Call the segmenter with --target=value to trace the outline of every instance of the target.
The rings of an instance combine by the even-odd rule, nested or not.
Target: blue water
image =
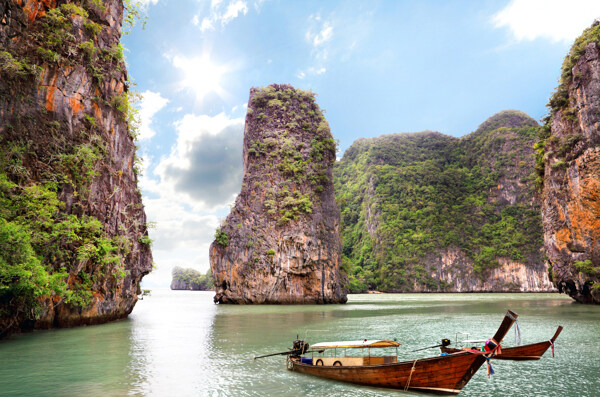
[[[396,339],[401,343],[400,360],[406,360],[438,354],[436,350],[408,353],[414,349],[435,344],[444,337],[454,340],[457,331],[469,332],[471,338],[488,338],[494,333],[508,308],[518,313],[523,344],[550,339],[559,324],[565,327],[556,344],[556,358],[548,351],[541,360],[532,362],[493,361],[495,375],[488,379],[484,365],[462,391],[461,396],[600,396],[600,306],[583,306],[559,294],[403,294],[351,295],[347,305],[263,306],[229,306],[212,304],[212,293],[162,290],[154,290],[151,296],[139,302],[128,320],[97,326],[37,332],[14,336],[0,343],[0,396],[290,396],[381,396],[424,395],[352,385],[325,380],[286,371],[284,357],[274,357],[253,361],[253,355],[287,350],[297,334],[311,342],[364,339]],[[505,347],[515,343],[512,329],[504,340]]]

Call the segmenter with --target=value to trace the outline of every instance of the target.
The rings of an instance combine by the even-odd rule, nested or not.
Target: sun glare
[[[224,90],[221,86],[221,81],[222,77],[225,72],[225,67],[212,62],[209,56],[204,55],[200,57],[189,58],[178,56],[174,57],[173,62],[174,66],[182,70],[183,74],[183,79],[180,84],[182,89],[187,89],[191,90],[195,93],[197,100],[202,101],[204,97],[210,93],[214,93],[221,97],[225,94]]]

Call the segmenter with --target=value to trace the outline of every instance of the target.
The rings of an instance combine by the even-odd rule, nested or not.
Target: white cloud
[[[157,4],[159,0],[135,0],[136,2],[145,7],[150,6],[148,5],[153,5]]]
[[[314,46],[319,46],[327,42],[332,38],[333,34],[333,27],[331,26],[326,22],[325,22],[322,28],[322,30],[312,37],[312,41]]]
[[[493,16],[492,21],[495,27],[508,27],[518,41],[529,40],[534,40],[538,38],[547,38],[554,42],[570,42],[580,35],[585,28],[591,25],[595,18],[600,17],[600,1],[596,0],[512,0],[508,5]]]
[[[248,9],[246,2],[241,0],[236,1],[229,4],[225,13],[222,17],[221,22],[223,26],[230,22],[232,20],[238,17],[239,14],[247,15]]]
[[[160,93],[156,93],[148,90],[142,93],[142,99],[140,103],[140,116],[141,124],[138,138],[139,140],[150,139],[155,135],[155,131],[151,127],[153,116],[165,106],[170,101],[167,99],[162,97]]]
[[[198,211],[213,211],[232,202],[240,189],[242,176],[242,149],[244,122],[243,118],[230,118],[222,113],[214,116],[186,114],[175,125],[177,132],[177,140],[168,157],[161,159],[154,170],[154,175],[158,176],[160,180],[143,177],[142,184],[143,189],[167,199],[185,204]]]
[[[192,23],[197,26],[200,25],[201,31],[215,30],[215,27],[219,25],[223,27],[241,15],[246,15],[249,9],[246,0],[231,0],[226,6],[222,0],[212,0],[210,8],[210,15],[206,17],[202,18],[202,22],[200,24],[200,17],[196,14],[192,20]]]
[[[311,20],[317,22],[317,25],[313,22],[307,31],[305,35],[306,40],[310,43],[315,47],[321,46],[331,40],[333,36],[333,27],[329,21],[325,21],[321,24],[320,24],[322,18],[318,15],[309,17],[309,23]]]
[[[212,22],[209,18],[204,18],[202,21],[200,28],[203,31],[210,30],[214,30],[214,26]],[[196,24],[197,26],[197,23]]]
[[[319,68],[311,67],[307,68],[307,69],[300,71],[297,75],[298,78],[303,79],[308,76],[311,75],[321,75],[323,74],[328,70],[324,67]]]
[[[144,287],[167,287],[171,281],[171,271],[174,266],[191,267],[204,272],[209,269],[209,247],[214,237],[215,230],[219,224],[219,218],[212,214],[200,214],[190,210],[180,203],[166,198],[149,199],[145,196],[144,201],[146,213],[149,221],[156,223],[156,227],[149,230],[149,236],[154,241],[152,249],[154,261],[156,266],[152,273],[144,278],[143,283]]]
[[[208,246],[212,242],[215,230],[219,224],[219,218],[212,214],[202,214],[187,210],[185,206],[178,202],[165,198],[145,200],[145,208],[148,218],[152,222],[156,222],[156,228],[150,231],[151,237],[154,241],[153,247],[153,251],[161,251],[170,252],[188,247],[193,247]]]
[[[329,20],[325,20],[318,14],[309,15],[308,22],[308,28],[305,34],[305,40],[312,46],[311,55],[319,66],[312,66],[298,72],[296,77],[300,79],[325,73],[327,69],[323,66],[326,62],[328,58],[329,50],[334,33],[333,23]]]
[[[258,0],[254,2],[254,8],[257,10],[255,11],[260,11],[260,9],[264,3],[268,1],[269,0]]]

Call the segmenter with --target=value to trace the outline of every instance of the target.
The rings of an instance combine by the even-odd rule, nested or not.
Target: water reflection
[[[208,295],[212,296],[212,293],[200,292],[155,290],[150,297],[138,303],[134,312],[130,317],[135,326],[131,334],[129,347],[130,363],[128,370],[130,383],[129,395],[155,395],[160,396],[171,395],[175,392],[186,395],[197,395],[206,389],[207,380],[215,375],[211,369],[212,343],[211,329],[216,309]]]
[[[69,396],[119,394],[123,388],[123,376],[129,363],[128,351],[129,345],[128,341],[131,330],[131,322],[126,320],[119,322],[98,326],[59,330],[46,331],[14,336],[10,340],[0,343],[0,395]]]

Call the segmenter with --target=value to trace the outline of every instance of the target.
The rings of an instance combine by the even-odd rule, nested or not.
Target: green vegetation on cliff
[[[536,153],[536,171],[538,176],[536,183],[538,188],[542,188],[546,162],[549,158],[556,154],[559,159],[552,166],[556,168],[566,168],[565,157],[583,137],[579,134],[571,135],[565,135],[559,138],[551,135],[551,123],[553,119],[560,112],[562,118],[573,123],[577,122],[576,112],[569,100],[569,88],[574,79],[582,76],[573,76],[573,67],[585,52],[590,42],[600,46],[600,23],[596,23],[584,31],[575,41],[563,62],[559,84],[548,102],[549,115],[544,120],[544,124],[541,128],[535,147]]]
[[[561,70],[561,76],[559,81],[559,85],[556,89],[548,104],[552,115],[561,109],[566,109],[570,106],[569,101],[568,89],[574,77],[572,70],[579,59],[585,52],[589,43],[600,43],[600,24],[595,24],[585,30],[575,41],[563,62]]]
[[[31,183],[20,185],[10,181],[5,173],[0,173],[0,315],[9,317],[23,315],[33,321],[41,309],[39,297],[55,295],[59,298],[54,304],[63,302],[84,308],[91,303],[92,287],[98,277],[112,276],[117,280],[124,278],[123,259],[130,252],[131,244],[126,238],[119,236],[112,238],[107,236],[98,220],[91,216],[64,213],[64,203],[58,199],[56,187],[49,184]],[[94,271],[86,273],[86,264],[95,264]],[[67,285],[69,271],[75,275]]]
[[[374,289],[393,291],[411,291],[417,285],[443,290],[449,286],[435,278],[429,264],[447,249],[458,248],[472,261],[474,273],[484,278],[488,270],[498,266],[500,257],[527,263],[539,263],[542,240],[541,220],[538,205],[534,204],[533,185],[530,176],[533,166],[532,146],[538,130],[537,123],[522,112],[504,111],[490,118],[471,134],[459,139],[432,132],[387,135],[376,138],[357,140],[346,152],[334,170],[336,193],[342,216],[342,241],[345,266],[349,274],[351,291],[356,292]]]
[[[331,136],[328,124],[315,101],[315,96],[312,92],[295,89],[290,86],[271,85],[260,89],[254,89],[248,109],[247,124],[253,128],[266,130],[271,132],[249,143],[248,156],[254,156],[254,167],[259,167],[262,161],[264,173],[271,175],[269,179],[279,181],[272,183],[263,203],[268,214],[277,218],[277,225],[282,226],[291,221],[296,220],[303,214],[311,214],[313,206],[328,179],[324,159],[335,160],[336,143]],[[264,178],[253,183],[258,187],[266,182]],[[311,194],[312,188],[318,194]],[[310,190],[303,187],[309,186]]]

